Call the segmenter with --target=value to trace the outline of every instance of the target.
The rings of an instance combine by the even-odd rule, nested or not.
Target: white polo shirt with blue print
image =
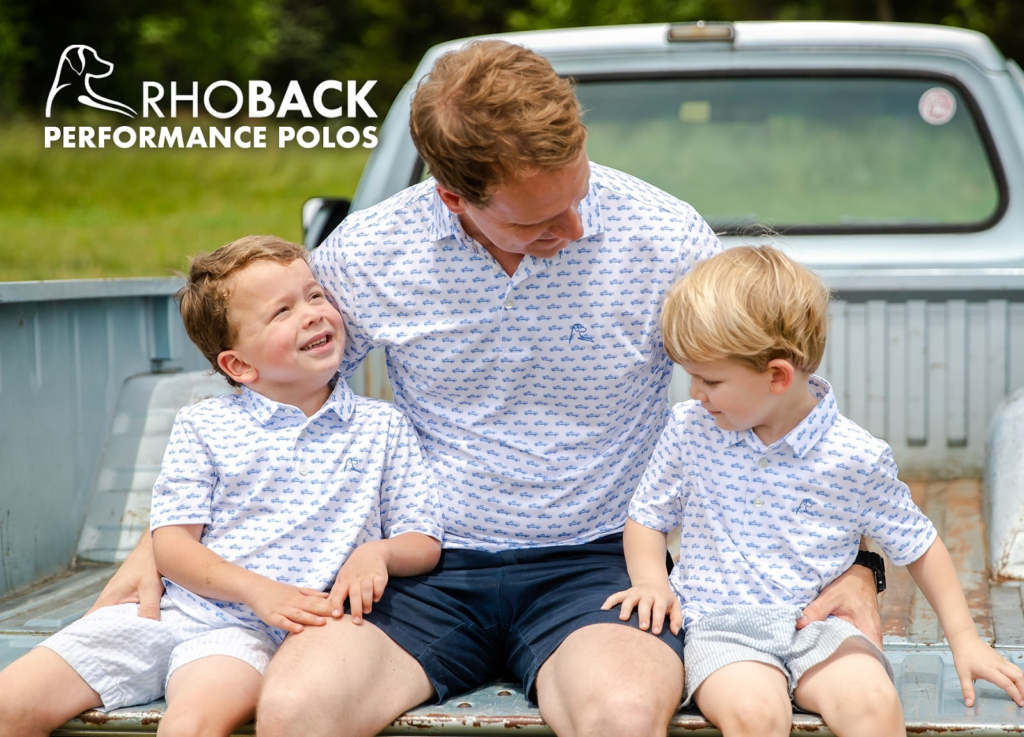
[[[384,347],[396,404],[410,417],[438,481],[445,547],[486,551],[582,543],[623,530],[628,504],[667,417],[667,389],[672,366],[665,353],[658,325],[660,305],[667,288],[693,265],[721,249],[716,235],[689,205],[629,175],[591,163],[590,191],[579,207],[585,235],[548,259],[526,255],[510,277],[438,198],[433,179],[418,184],[373,207],[350,215],[313,255],[313,269],[344,315],[348,338],[342,372],[349,376],[371,348]]]
[[[201,543],[226,560],[280,582],[322,590],[329,588],[345,559],[362,543],[414,531],[440,539],[443,533],[436,512],[436,486],[424,462],[414,430],[404,416],[388,403],[356,396],[342,379],[338,381],[325,405],[310,418],[296,407],[275,402],[244,387],[239,394],[215,397],[179,410],[153,493],[151,526],[203,524]],[[247,605],[205,599],[165,579],[166,593],[182,610],[207,623],[258,628],[280,644],[286,633],[263,623]]]
[[[684,627],[689,627],[703,615],[718,608],[741,604],[789,604],[802,608],[815,599],[819,591],[853,564],[862,534],[877,542],[892,562],[903,566],[919,558],[937,537],[935,527],[913,502],[908,487],[899,480],[889,446],[839,413],[831,386],[817,375],[810,380],[810,390],[820,402],[796,428],[768,447],[750,430],[740,432],[721,430],[697,400],[676,405],[628,510],[631,518],[646,527],[666,532],[681,524],[680,556],[669,580],[683,607]]]

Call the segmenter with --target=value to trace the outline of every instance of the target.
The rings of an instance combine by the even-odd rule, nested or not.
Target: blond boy
[[[240,392],[207,400],[179,411],[153,494],[151,525],[156,561],[166,583],[159,621],[138,616],[138,603],[101,608],[53,636],[0,673],[0,734],[45,735],[86,708],[107,710],[151,701],[166,694],[167,709],[157,732],[162,735],[228,735],[253,717],[265,666],[286,635],[344,616],[346,601],[357,625],[380,597],[390,575],[411,575],[431,570],[439,559],[441,527],[434,513],[435,491],[410,423],[388,404],[355,396],[336,375],[346,340],[342,320],[309,269],[303,247],[269,236],[246,237],[193,260],[186,286],[178,294],[187,333],[213,365]]]
[[[660,319],[667,352],[691,376],[690,401],[677,405],[632,500],[625,535],[625,550],[632,587],[609,598],[604,608],[620,605],[624,619],[636,607],[641,628],[659,631],[667,617],[671,632],[685,631],[685,693],[725,735],[789,735],[793,706],[820,713],[828,726],[840,737],[905,734],[902,710],[885,654],[850,624],[835,617],[795,630],[802,608],[854,561],[862,534],[877,541],[893,563],[905,565],[937,613],[951,648],[967,706],[974,702],[973,678],[985,678],[1005,689],[1019,705],[1023,703],[1024,674],[979,640],[948,552],[927,517],[914,505],[906,485],[899,481],[889,447],[838,413],[830,384],[814,375],[824,352],[829,292],[819,277],[772,247],[737,247],[698,265],[670,289]],[[680,560],[669,577],[664,566],[667,531],[682,524]]]

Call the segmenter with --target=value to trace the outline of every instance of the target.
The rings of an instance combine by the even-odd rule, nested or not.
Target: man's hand
[[[339,617],[343,615],[345,598],[349,599],[351,616],[353,624],[361,624],[363,620],[362,615],[372,611],[372,604],[380,600],[388,580],[388,569],[383,544],[387,541],[371,541],[359,546],[349,557],[339,572],[330,594],[330,599],[333,616]]]
[[[271,626],[293,633],[301,632],[305,626],[320,626],[326,623],[329,607],[326,601],[327,593],[314,589],[294,586],[262,577],[260,581],[251,591],[245,602],[263,622]]]
[[[621,604],[619,620],[628,621],[634,608],[637,610],[640,630],[649,630],[656,635],[661,633],[664,621],[668,616],[670,632],[678,635],[682,625],[681,603],[666,582],[646,584],[642,582],[626,590],[612,595],[602,605],[601,610],[610,610],[615,606]]]
[[[819,593],[818,597],[805,608],[802,615],[796,622],[797,629],[801,629],[812,622],[825,620],[830,614],[845,620],[852,624],[878,646],[882,648],[882,637],[880,616],[877,601],[876,588],[872,571],[864,566],[853,565]]]
[[[137,545],[104,588],[87,614],[102,607],[126,603],[139,603],[139,616],[156,620],[160,620],[160,602],[164,588],[154,560],[151,535],[147,528]]]

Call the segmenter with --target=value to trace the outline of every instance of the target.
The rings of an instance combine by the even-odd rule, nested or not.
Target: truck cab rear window
[[[1003,210],[999,175],[971,105],[960,90],[948,80],[918,78],[792,76],[794,77],[580,81],[577,87],[589,133],[588,150],[591,160],[627,171],[691,203],[719,233],[741,233],[757,224],[784,232],[939,232],[983,229],[995,221]]]

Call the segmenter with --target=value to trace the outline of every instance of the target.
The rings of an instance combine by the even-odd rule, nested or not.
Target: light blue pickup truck
[[[692,203],[730,244],[763,239],[766,225],[783,248],[821,271],[835,291],[829,346],[821,373],[832,381],[844,413],[890,443],[916,498],[946,539],[982,635],[1015,662],[1024,663],[1024,453],[1019,452],[1024,420],[1024,321],[1024,73],[980,34],[948,28],[889,24],[787,23],[696,23],[563,30],[506,36],[547,56],[560,73],[576,78],[589,130],[591,159],[631,172]],[[147,524],[150,491],[177,408],[229,388],[209,373],[183,333],[172,298],[175,279],[0,284],[0,666],[10,662],[49,633],[82,615]],[[902,569],[889,568],[889,588],[881,600],[886,649],[894,665],[910,733],[993,734],[1024,731],[1024,713],[990,684],[980,684],[978,703],[966,708],[934,615]],[[407,133],[410,82],[391,109],[352,203],[318,198],[304,208],[307,244],[314,248],[347,211],[371,205],[426,176]],[[515,685],[497,683],[439,706],[421,707],[395,721],[387,734],[551,733]],[[87,712],[57,732],[68,735],[154,733],[162,703],[105,714]],[[352,383],[357,392],[389,398],[384,357],[371,355]],[[686,709],[673,718],[672,734],[718,734],[697,711]],[[831,734],[814,714],[794,716],[794,734]],[[416,74],[417,79],[455,42],[429,51]],[[685,382],[674,382],[674,401],[684,397]]]

